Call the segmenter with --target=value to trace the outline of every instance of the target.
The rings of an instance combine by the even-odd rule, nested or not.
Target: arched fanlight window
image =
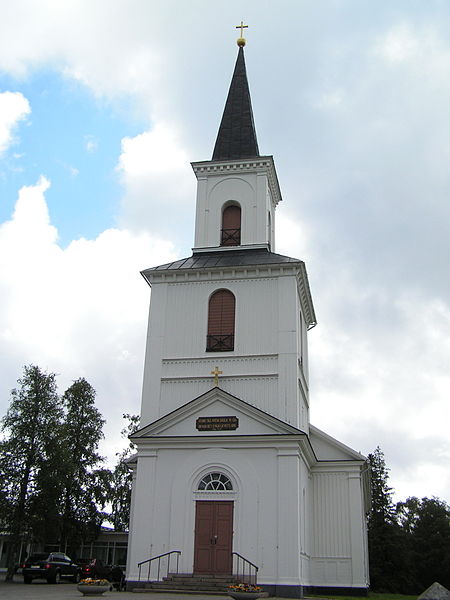
[[[225,475],[221,473],[217,472],[213,472],[208,474],[203,477],[199,483],[198,488],[199,491],[232,491],[233,489],[232,483],[229,478]]]
[[[236,246],[241,244],[241,208],[237,205],[232,204],[225,207],[222,214],[221,244],[223,246]]]
[[[208,308],[208,322],[206,351],[210,352],[221,351],[229,351],[234,350],[235,311],[235,296],[231,291],[223,289],[217,291],[211,295]]]

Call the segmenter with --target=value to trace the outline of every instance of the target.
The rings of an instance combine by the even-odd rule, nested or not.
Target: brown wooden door
[[[194,552],[194,573],[209,573],[213,574],[220,573],[227,574],[231,573],[232,565],[231,557],[232,549],[233,501],[196,501],[196,510]]]

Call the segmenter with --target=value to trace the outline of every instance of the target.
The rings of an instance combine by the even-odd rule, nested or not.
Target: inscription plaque
[[[233,430],[237,429],[239,425],[239,419],[235,416],[213,416],[211,417],[198,417],[196,421],[196,429],[200,431],[212,431]]]

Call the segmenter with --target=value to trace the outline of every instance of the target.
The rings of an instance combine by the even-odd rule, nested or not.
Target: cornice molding
[[[276,206],[282,199],[281,192],[275,167],[273,156],[261,156],[261,157],[237,160],[217,161],[208,161],[192,162],[191,165],[198,180],[213,175],[229,175],[233,173],[259,173],[267,175],[273,203]]]
[[[285,456],[287,451],[289,456],[296,456],[303,459],[309,467],[315,468],[317,461],[306,434],[270,434],[266,435],[257,434],[253,435],[227,435],[191,436],[152,436],[132,439],[138,448],[138,455],[145,451],[181,448],[193,450],[205,448],[205,444],[209,447],[216,447],[234,450],[253,448],[266,448],[270,447],[278,449],[278,453],[281,457]]]
[[[305,265],[302,261],[297,276],[298,291],[303,313],[304,315],[308,330],[312,329],[317,323],[310,289]]]
[[[272,354],[244,355],[239,355],[225,356],[220,359],[222,363],[245,362],[251,361],[272,360],[278,360],[278,354]],[[213,356],[209,353],[205,355],[190,357],[182,357],[162,358],[162,364],[184,364],[188,362],[193,362],[204,363],[208,358],[213,363],[217,362],[216,355]]]
[[[353,459],[343,460],[321,460],[319,459],[312,469],[313,474],[324,474],[322,475],[331,474],[335,475],[337,474],[348,475],[353,472],[357,478],[361,476],[361,467],[365,464],[364,460]]]
[[[211,281],[236,279],[237,280],[247,279],[245,280],[268,278],[273,278],[281,276],[294,276],[301,271],[301,267],[302,261],[270,264],[233,266],[229,267],[205,267],[185,269],[162,269],[146,272],[145,277],[149,283],[172,282],[190,282],[195,281],[207,283]]]
[[[238,374],[228,375],[221,375],[220,377],[221,381],[225,380],[233,382],[236,381],[260,381],[261,379],[276,380],[279,378],[279,373],[272,373]],[[161,383],[182,383],[192,381],[197,381],[206,382],[211,381],[211,376],[201,375],[203,376],[186,376],[182,375],[178,376],[161,376]]]

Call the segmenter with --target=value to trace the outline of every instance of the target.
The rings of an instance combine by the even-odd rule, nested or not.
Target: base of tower
[[[268,593],[268,595],[272,597],[291,598],[304,598],[310,595],[354,596],[355,597],[363,597],[368,595],[368,588],[364,587],[339,587],[309,586],[295,585],[259,584],[263,591]]]
[[[292,598],[304,598],[312,594],[317,595],[348,596],[368,596],[368,588],[364,587],[334,587],[312,586],[292,585],[260,584],[260,588],[271,597]],[[149,587],[146,581],[134,581],[128,580],[126,586],[127,591],[131,591],[139,588],[144,589]]]
[[[288,585],[266,584],[258,584],[270,597],[293,598],[304,598],[306,594],[306,587],[299,585]]]
[[[310,586],[304,586],[305,595],[311,594],[318,595],[348,596],[353,596],[357,597],[364,596],[368,596],[369,589],[366,587],[338,587]]]

